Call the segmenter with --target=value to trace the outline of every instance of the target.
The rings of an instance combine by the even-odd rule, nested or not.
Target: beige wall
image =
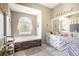
[[[59,31],[59,20],[57,19],[58,20],[53,20],[53,27],[54,25],[53,31]]]
[[[11,31],[13,36],[14,33],[14,35],[19,36],[19,34],[17,28],[18,22],[20,17],[27,17],[31,19],[33,27],[32,34],[29,35],[36,35],[36,28],[37,30],[36,25],[36,20],[37,22],[36,17],[36,16],[28,14],[17,12],[11,11],[11,18],[12,22],[11,20],[12,26],[11,25],[12,29],[12,31]]]
[[[79,9],[79,3],[62,3],[58,5],[53,9],[52,10],[52,17],[55,17],[56,14],[61,13],[62,13],[62,15],[71,11],[68,10],[72,9],[70,10],[73,11],[78,11]]]
[[[51,24],[50,19],[51,21],[51,9],[50,9],[39,4],[33,3],[28,3],[24,4],[24,3],[20,5],[22,5],[33,8],[40,10],[41,10],[42,14],[42,42],[45,42],[46,36],[46,32],[50,31],[51,29],[50,24],[51,26],[50,22]]]

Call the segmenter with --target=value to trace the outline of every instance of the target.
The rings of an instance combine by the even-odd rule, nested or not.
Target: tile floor
[[[15,55],[16,56],[66,56],[64,55],[66,54],[62,53],[54,48],[51,47],[46,44],[42,44],[42,46],[38,47],[36,47],[24,50],[16,52]]]
[[[16,56],[48,56],[49,55],[51,56],[54,55],[50,52],[56,50],[54,49],[53,49],[47,45],[46,44],[42,44],[42,46],[32,48],[20,51],[16,52],[15,55]],[[50,48],[51,50],[52,51],[49,50]]]

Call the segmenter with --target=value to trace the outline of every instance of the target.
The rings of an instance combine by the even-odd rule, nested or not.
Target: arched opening
[[[31,34],[32,32],[32,22],[30,18],[26,17],[20,17],[19,20],[18,24],[17,29],[20,35],[21,34]]]

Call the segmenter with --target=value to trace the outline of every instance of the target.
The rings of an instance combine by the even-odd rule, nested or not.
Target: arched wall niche
[[[9,4],[10,9],[13,11],[24,13],[25,13],[37,16],[37,23],[36,21],[37,27],[37,33],[36,37],[39,37],[41,40],[42,36],[42,26],[40,25],[42,25],[41,12],[40,10],[35,9],[25,6],[24,6],[17,4]]]

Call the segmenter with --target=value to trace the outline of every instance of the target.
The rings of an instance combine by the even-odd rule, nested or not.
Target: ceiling
[[[49,8],[53,8],[59,4],[60,3],[38,3],[44,6]]]

